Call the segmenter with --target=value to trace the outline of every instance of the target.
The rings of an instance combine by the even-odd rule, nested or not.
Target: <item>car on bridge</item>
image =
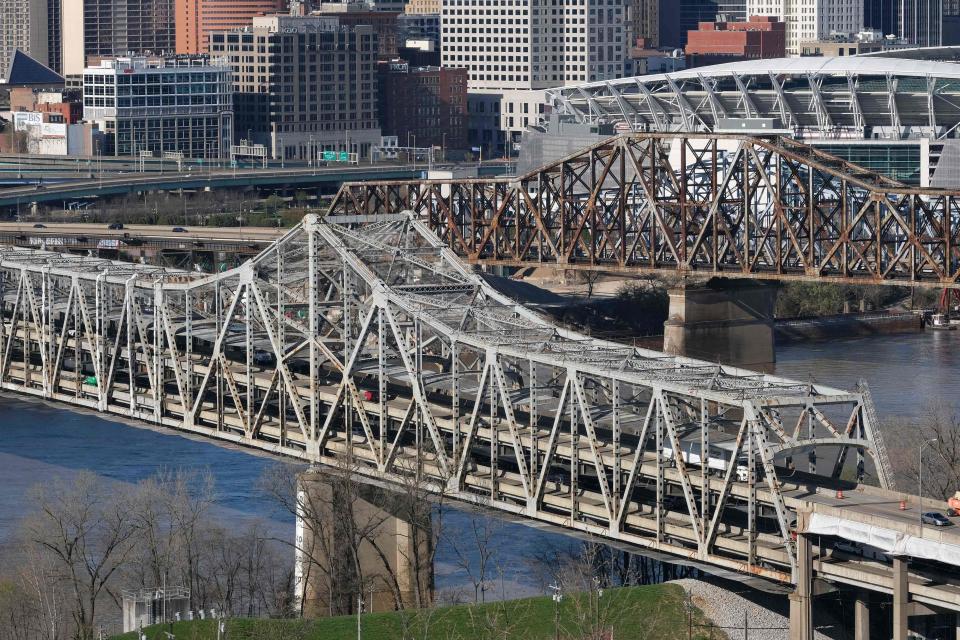
[[[111,223],[108,227],[109,230],[122,230],[124,227],[123,223],[117,222],[113,223]]]
[[[921,520],[924,524],[928,524],[939,527],[945,526],[949,526],[952,524],[948,518],[939,512],[926,512],[921,515]]]
[[[183,233],[185,233],[189,231],[185,228],[180,226],[177,226],[172,228],[172,232]]]
[[[41,223],[37,223],[33,225],[33,228],[40,229],[45,229],[46,227],[46,225]]]

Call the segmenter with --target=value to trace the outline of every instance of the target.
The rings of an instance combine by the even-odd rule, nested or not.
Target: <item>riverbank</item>
[[[720,640],[727,637],[717,629],[711,633],[706,620],[698,609],[689,607],[685,592],[679,585],[661,585],[605,589],[598,602],[594,594],[569,594],[561,600],[557,619],[557,605],[549,596],[480,604],[469,604],[410,611],[364,614],[361,618],[363,640],[399,640],[405,638],[424,640],[467,640],[477,638],[548,640],[556,637],[558,618],[561,637],[587,637],[598,624],[619,640],[679,640],[688,638]],[[302,640],[352,640],[357,638],[357,616],[339,616],[314,620],[233,618],[225,619],[223,632],[218,634],[216,621],[208,619],[173,623],[172,632],[175,637],[193,640],[264,640],[278,638]],[[156,625],[143,629],[146,640],[166,640],[170,625]],[[136,632],[113,636],[112,640],[136,640]]]

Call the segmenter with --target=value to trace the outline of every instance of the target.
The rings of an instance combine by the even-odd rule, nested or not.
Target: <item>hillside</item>
[[[450,606],[415,612],[395,612],[364,614],[361,618],[363,640],[450,640],[497,639],[552,640],[555,636],[555,604],[548,596],[504,602]],[[599,616],[603,629],[612,629],[615,640],[686,640],[690,630],[684,591],[675,584],[604,590],[598,611],[595,603],[585,594],[564,598],[560,608],[560,636],[565,639],[589,638]],[[353,640],[357,638],[357,620],[355,616],[343,616],[309,621],[233,618],[225,620],[225,632],[220,640]],[[177,640],[217,640],[216,622],[212,620],[172,623],[172,632]],[[693,638],[724,638],[721,632],[698,631],[696,623],[703,621],[702,613],[693,610]],[[170,627],[158,625],[144,630],[147,640],[167,640],[165,633]],[[115,636],[113,640],[136,640],[136,633]]]

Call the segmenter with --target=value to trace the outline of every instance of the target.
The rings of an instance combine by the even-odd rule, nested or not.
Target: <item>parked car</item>
[[[113,230],[122,230],[124,227],[123,223],[117,222],[113,223],[111,223],[108,227],[108,229]]]
[[[929,524],[935,526],[948,526],[952,524],[944,515],[938,512],[927,512],[922,514],[921,521],[925,524]]]

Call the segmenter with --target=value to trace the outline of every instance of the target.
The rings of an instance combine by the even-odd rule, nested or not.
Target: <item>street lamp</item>
[[[358,593],[357,608],[357,640],[361,640],[362,629],[361,624],[361,613],[364,606],[364,602],[362,598],[362,594]]]
[[[601,585],[601,581],[599,577],[595,576],[593,579],[594,585],[594,590],[596,594],[595,625],[595,632],[598,638],[601,636],[600,627],[600,599],[603,594],[603,589]]]
[[[548,587],[553,591],[552,599],[555,605],[555,615],[554,619],[555,625],[555,640],[560,640],[560,603],[562,602],[563,598],[562,588],[557,584],[553,584]]]
[[[938,441],[938,438],[932,438],[922,442],[919,446],[919,476],[918,480],[919,496],[919,510],[921,537],[922,536],[923,526],[923,513],[924,513],[922,501],[923,493],[923,454],[924,448],[928,445]]]

